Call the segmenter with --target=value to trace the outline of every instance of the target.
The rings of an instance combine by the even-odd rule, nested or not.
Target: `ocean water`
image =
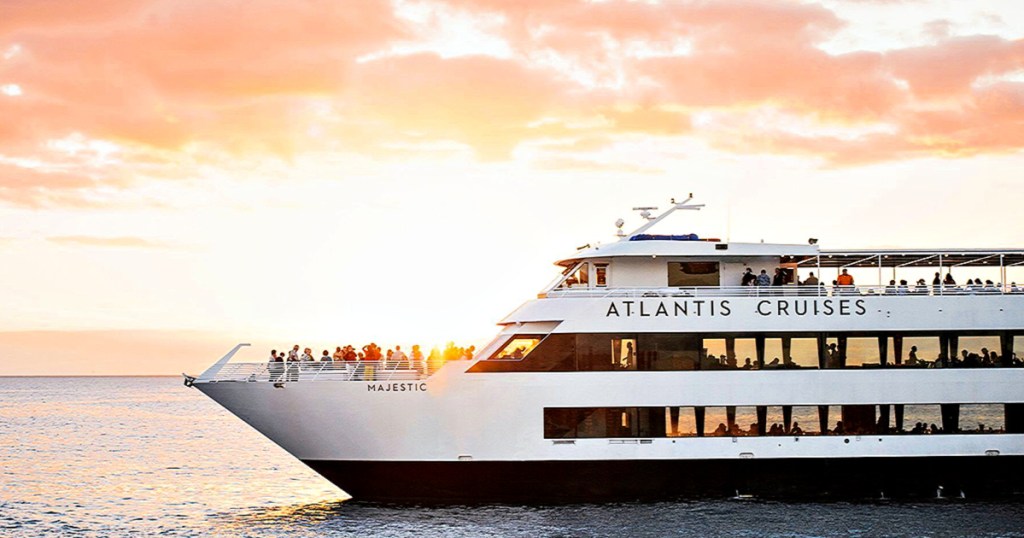
[[[184,388],[179,378],[0,378],[0,536],[376,536],[525,537],[626,536],[873,537],[877,536],[980,537],[1024,537],[1024,501],[986,502],[956,499],[909,503],[885,502],[842,503],[772,502],[732,500],[544,506],[502,506],[411,507],[376,505],[347,501],[348,496],[195,390]]]

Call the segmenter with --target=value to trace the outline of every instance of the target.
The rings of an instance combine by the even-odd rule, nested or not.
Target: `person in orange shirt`
[[[840,287],[845,288],[851,288],[854,284],[854,280],[852,276],[853,275],[849,275],[847,269],[844,268],[841,273],[838,277],[836,282]],[[843,294],[850,290],[842,290]]]

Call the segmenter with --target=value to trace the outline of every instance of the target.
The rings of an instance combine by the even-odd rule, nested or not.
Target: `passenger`
[[[752,436],[757,436],[759,435],[759,431],[758,424],[756,423],[751,423],[749,427],[747,435]]]
[[[956,286],[956,282],[953,277],[952,278],[951,272],[947,272],[947,274],[945,277],[943,281],[943,285],[946,286]]]
[[[276,350],[272,350],[270,358],[268,360],[268,364],[269,380],[277,385],[279,384],[281,373],[282,375],[281,361]]]
[[[720,423],[716,429],[712,434],[712,436],[728,436],[728,429],[724,423]]]
[[[837,277],[836,282],[840,289],[840,293],[845,294],[851,292],[854,285],[854,278],[849,274],[847,269],[844,268],[839,276]]]
[[[751,268],[748,267],[743,274],[741,280],[741,286],[753,286],[757,278],[753,273]]]
[[[334,362],[342,361],[344,360],[344,356],[345,354],[340,346],[337,346],[335,352],[332,357]]]
[[[783,430],[778,423],[773,423],[769,430],[768,435],[775,436],[783,434]]]
[[[815,276],[813,272],[810,272],[808,277],[804,281],[804,285],[811,286],[815,286],[819,285],[819,280]]]
[[[475,346],[471,345],[463,351],[461,358],[463,360],[472,360],[473,356],[475,352]]]
[[[898,287],[897,288],[897,295],[901,295],[901,296],[909,294],[909,289],[907,280],[901,279]]]
[[[835,428],[832,432],[836,435],[845,435],[845,431],[844,426],[842,421],[837,421]]]
[[[409,369],[409,363],[406,354],[402,351],[400,346],[396,344],[395,350],[391,356],[391,360],[395,362],[395,367],[399,369]]]
[[[827,364],[828,368],[840,368],[840,360],[839,353],[836,342],[831,344],[829,344],[827,354]]]
[[[794,422],[790,432],[790,434],[796,436],[803,435],[803,430],[799,427],[799,423],[798,422]]]
[[[298,346],[296,345],[294,349],[288,355],[286,367],[287,371],[286,378],[287,382],[293,382],[298,381],[299,375],[299,365]]]
[[[906,364],[910,366],[916,366],[919,362],[917,354],[918,349],[917,346],[912,346],[909,353],[908,359]]]
[[[1016,282],[1011,282],[1010,293],[1021,293],[1022,289],[1018,286]]]
[[[925,279],[922,278],[917,280],[914,290],[914,294],[921,295],[928,295],[928,290],[927,285]]]
[[[775,273],[772,280],[772,286],[782,286],[786,284],[786,276],[781,268],[776,268]]]
[[[992,280],[986,280],[984,286],[984,292],[986,293],[993,294],[998,293],[998,290],[994,284]]]
[[[941,277],[939,272],[936,272],[934,278],[932,282],[933,294],[938,296],[940,292],[940,287],[942,283]]]
[[[736,437],[743,436],[744,434],[740,427],[736,423],[732,423],[729,428],[729,436]]]
[[[769,368],[779,368],[780,366],[780,361],[778,357],[776,357],[766,366]]]
[[[431,350],[427,358],[428,373],[435,371],[441,366],[441,355],[440,350],[435,345]]]
[[[311,349],[311,348],[306,347],[308,348],[305,348],[301,357],[302,362],[313,362],[314,360]]]
[[[884,294],[889,295],[895,295],[897,290],[896,287],[896,281],[894,280],[890,280],[889,285],[885,287]]]
[[[332,362],[333,360],[331,356],[329,355],[329,351],[325,349],[322,354],[321,361],[322,362]]]
[[[412,368],[416,369],[421,372],[425,371],[424,356],[419,345],[413,345],[411,351],[411,355],[410,359]]]
[[[751,358],[747,357],[743,366],[742,365],[742,369],[746,370],[750,370],[753,368]]]
[[[930,426],[930,430],[928,433],[934,434],[938,434],[942,433],[942,429],[937,426],[936,424],[932,423]]]
[[[756,280],[756,285],[760,287],[764,287],[771,286],[772,282],[771,277],[768,276],[765,269],[762,269]]]

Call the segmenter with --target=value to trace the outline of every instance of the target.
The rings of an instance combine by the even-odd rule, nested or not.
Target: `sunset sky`
[[[713,1],[441,0],[419,1],[24,0],[0,4],[0,374],[197,373],[239,341],[252,341],[249,360],[264,360],[270,346],[396,344],[486,343],[497,321],[558,274],[551,263],[583,244],[614,240],[616,218],[639,225],[631,206],[667,204],[692,192],[708,209],[671,218],[659,229],[746,241],[795,242],[818,236],[822,247],[1024,247],[1024,4],[1018,0]]]

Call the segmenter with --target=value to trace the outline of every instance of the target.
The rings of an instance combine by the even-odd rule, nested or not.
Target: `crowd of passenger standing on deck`
[[[306,347],[301,352],[298,343],[287,352],[271,350],[268,368],[271,380],[278,386],[287,381],[297,381],[301,370],[324,370],[326,365],[316,363],[341,363],[337,366],[333,365],[329,369],[333,371],[344,370],[349,376],[359,374],[360,378],[372,377],[376,370],[398,370],[413,371],[428,375],[442,366],[446,361],[471,359],[475,352],[475,346],[461,347],[450,341],[443,350],[435,346],[425,357],[419,345],[412,345],[408,355],[399,344],[385,351],[375,343],[371,342],[358,351],[351,345],[337,346],[334,352],[324,349],[318,359],[314,357],[312,348]]]
[[[929,287],[924,278],[918,279],[912,287],[906,279],[890,280],[887,286],[881,287],[878,293],[888,295],[969,294],[1024,293],[1024,287],[1012,282],[1006,287],[989,279],[984,281],[980,278],[968,279],[964,286],[959,286],[950,272],[943,277],[937,271]],[[742,275],[740,285],[746,287],[770,287],[783,286],[791,283],[790,274],[782,268],[774,268],[774,274],[770,276],[766,269],[761,269],[759,274],[754,274],[752,269],[748,267]],[[848,269],[843,268],[836,279],[832,281],[833,293],[840,294],[856,294],[855,281]],[[803,286],[819,286],[821,281],[811,271],[803,281],[796,280],[796,284]],[[869,289],[868,293],[876,293]]]

